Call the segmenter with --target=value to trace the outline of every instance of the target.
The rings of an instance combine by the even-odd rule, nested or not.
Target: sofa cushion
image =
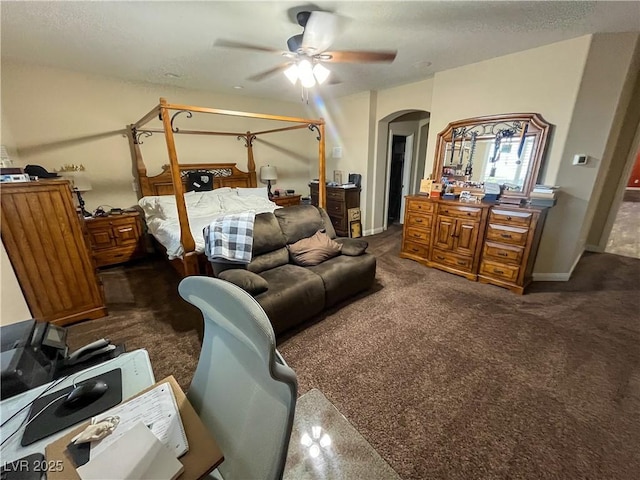
[[[321,312],[325,305],[325,294],[323,280],[307,268],[288,264],[265,271],[261,274],[269,284],[269,290],[255,297],[267,314],[273,326],[275,333],[278,334]]]
[[[315,206],[309,205],[299,205],[292,207],[275,210],[274,214],[286,239],[287,244],[295,243],[301,239],[313,236],[317,231],[326,228],[319,211]]]
[[[271,212],[256,214],[254,224],[253,247],[252,252],[254,257],[259,255],[279,249],[286,245],[286,239],[274,214]]]
[[[341,237],[342,238],[336,238],[335,242],[343,246],[341,252],[343,255],[354,256],[358,256],[364,253],[368,246],[368,242],[361,239],[357,239]]]
[[[325,307],[329,307],[335,304],[371,287],[375,279],[376,263],[376,258],[371,254],[365,253],[357,257],[341,255],[328,260],[316,266],[307,268],[317,274],[322,278],[326,292],[325,303]]]
[[[341,245],[328,237],[327,234],[321,231],[317,231],[314,235],[308,238],[304,238],[294,243],[287,246],[292,262],[301,266],[312,266],[317,265],[324,261],[339,255],[341,250]]]
[[[264,292],[268,290],[268,282],[263,278],[255,273],[242,269],[230,269],[222,272],[218,275],[218,278],[230,282],[240,287],[252,295],[256,295]]]
[[[264,271],[284,265],[289,264],[289,255],[288,250],[285,246],[277,250],[263,254],[253,258],[251,262],[247,266],[247,270],[256,273],[260,273]]]
[[[330,218],[327,213],[323,208],[318,207],[321,217],[323,221],[324,227],[327,234],[331,239],[336,239],[337,236],[333,225]]]

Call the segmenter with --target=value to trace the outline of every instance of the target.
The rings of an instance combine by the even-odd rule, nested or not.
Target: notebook
[[[101,480],[105,478],[105,472],[108,472],[108,477],[126,480],[140,479],[149,480],[173,480],[184,471],[184,466],[173,455],[167,454],[167,446],[161,443],[151,431],[142,421],[138,422],[115,440],[107,451],[94,457],[86,464],[78,468],[77,472],[82,480]]]

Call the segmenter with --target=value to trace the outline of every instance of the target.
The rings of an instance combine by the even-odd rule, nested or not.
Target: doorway
[[[605,252],[629,257],[640,258],[640,149],[636,154],[635,162],[627,182],[623,197],[619,207],[605,248]]]
[[[402,221],[404,210],[404,198],[408,193],[412,163],[413,135],[398,135],[392,134],[389,156],[390,162],[388,203],[387,216],[387,226],[399,223]]]

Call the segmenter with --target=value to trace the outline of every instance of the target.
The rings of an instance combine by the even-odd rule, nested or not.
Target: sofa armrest
[[[238,286],[254,296],[264,292],[268,290],[268,283],[264,278],[257,274],[243,269],[231,269],[221,272],[217,277],[234,284]]]
[[[335,243],[336,242],[342,245],[341,254],[349,256],[357,256],[361,255],[365,252],[368,247],[368,242],[364,240],[345,237],[340,237],[335,239]]]

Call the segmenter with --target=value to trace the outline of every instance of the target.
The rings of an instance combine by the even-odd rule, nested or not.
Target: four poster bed
[[[253,153],[253,142],[258,136],[306,128],[316,132],[315,138],[318,142],[319,205],[324,208],[326,204],[325,169],[325,128],[323,119],[311,119],[235,111],[168,103],[164,98],[160,98],[160,103],[137,122],[128,126],[127,131],[142,202],[148,201],[154,207],[168,202],[176,213],[172,221],[179,230],[175,235],[179,250],[173,249],[169,257],[174,268],[183,276],[211,273],[209,263],[194,239],[194,233],[199,231],[204,217],[189,217],[188,213],[198,208],[205,199],[209,203],[219,201],[219,197],[231,188],[257,188],[256,170]],[[179,164],[174,135],[193,135],[234,136],[243,141],[247,151],[247,171],[242,171],[233,163]],[[181,113],[190,118],[196,113],[242,117],[292,123],[292,125],[254,132],[225,132],[180,129],[173,124]],[[148,176],[140,148],[144,137],[148,137],[155,133],[164,133],[170,163],[164,166],[160,175]],[[188,175],[193,172],[205,172],[213,181],[213,196],[203,191],[199,197],[185,197]],[[261,204],[255,197],[256,204],[251,204],[224,196],[228,204],[230,199],[236,208],[246,205],[257,212],[268,211],[269,206]],[[149,128],[144,126],[158,115],[162,122],[162,128]]]

